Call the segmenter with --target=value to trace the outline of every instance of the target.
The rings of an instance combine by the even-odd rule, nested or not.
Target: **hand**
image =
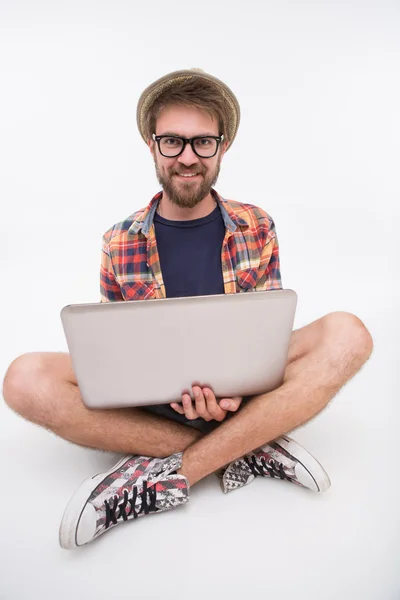
[[[219,401],[215,398],[214,392],[208,387],[202,388],[197,385],[193,385],[194,405],[188,392],[182,395],[182,404],[176,403],[171,403],[170,406],[177,412],[184,415],[190,420],[200,417],[207,421],[215,420],[220,421],[224,420],[228,412],[234,412],[238,410],[242,401],[242,397],[224,398]]]

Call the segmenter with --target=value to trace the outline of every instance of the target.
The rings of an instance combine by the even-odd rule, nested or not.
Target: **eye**
[[[177,146],[181,144],[181,140],[174,138],[170,137],[172,138],[163,138],[162,140],[162,144],[170,146]]]
[[[202,156],[206,157],[215,154],[217,147],[217,142],[214,138],[210,137],[200,137],[195,140],[195,148],[198,153]]]

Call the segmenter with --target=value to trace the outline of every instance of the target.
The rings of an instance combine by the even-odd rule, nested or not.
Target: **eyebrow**
[[[219,137],[219,135],[218,134],[206,132],[207,133],[203,133],[192,136],[190,137],[201,137],[214,136]],[[172,131],[168,131],[160,134],[155,134],[158,135],[176,136],[179,137],[186,137],[179,134],[171,132]]]

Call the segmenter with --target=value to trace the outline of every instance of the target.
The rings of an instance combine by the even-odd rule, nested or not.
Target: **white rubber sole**
[[[320,492],[325,492],[331,485],[330,479],[324,468],[322,466],[312,455],[299,444],[286,436],[280,436],[275,442],[287,451],[308,473],[315,484],[315,491]]]
[[[77,532],[82,513],[93,490],[107,477],[122,466],[132,455],[125,455],[122,459],[106,472],[97,475],[91,478],[84,480],[71,499],[66,508],[62,519],[59,531],[59,541],[62,548],[71,549],[78,547],[77,538]]]

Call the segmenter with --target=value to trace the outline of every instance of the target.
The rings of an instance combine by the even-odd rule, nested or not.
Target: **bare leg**
[[[3,383],[3,396],[8,405],[25,418],[52,431],[67,440],[84,446],[117,452],[156,457],[166,457],[183,450],[205,435],[193,428],[141,409],[94,410],[86,408],[82,400],[68,353],[48,353],[29,353],[17,358],[9,367]]]
[[[306,422],[322,410],[344,384],[351,379],[366,361],[372,352],[372,339],[362,322],[356,317],[347,313],[333,313],[295,332],[292,337],[288,363],[283,385],[274,391],[253,398],[237,413],[229,420],[222,423],[220,427],[189,447],[183,454],[183,464],[178,472],[187,477],[191,485],[223,466]]]
[[[194,429],[139,409],[89,410],[83,404],[72,367],[69,355],[64,353],[30,353],[17,358],[9,367],[3,385],[3,398],[15,411],[31,421],[47,428],[69,441],[85,446],[118,452],[164,457],[184,450],[182,471],[192,484],[233,460],[304,423],[320,411],[346,382],[358,371],[368,358],[372,350],[371,336],[358,318],[347,313],[333,313],[293,333],[290,344],[288,364],[283,385],[273,392],[254,398],[237,413],[207,436]]]

